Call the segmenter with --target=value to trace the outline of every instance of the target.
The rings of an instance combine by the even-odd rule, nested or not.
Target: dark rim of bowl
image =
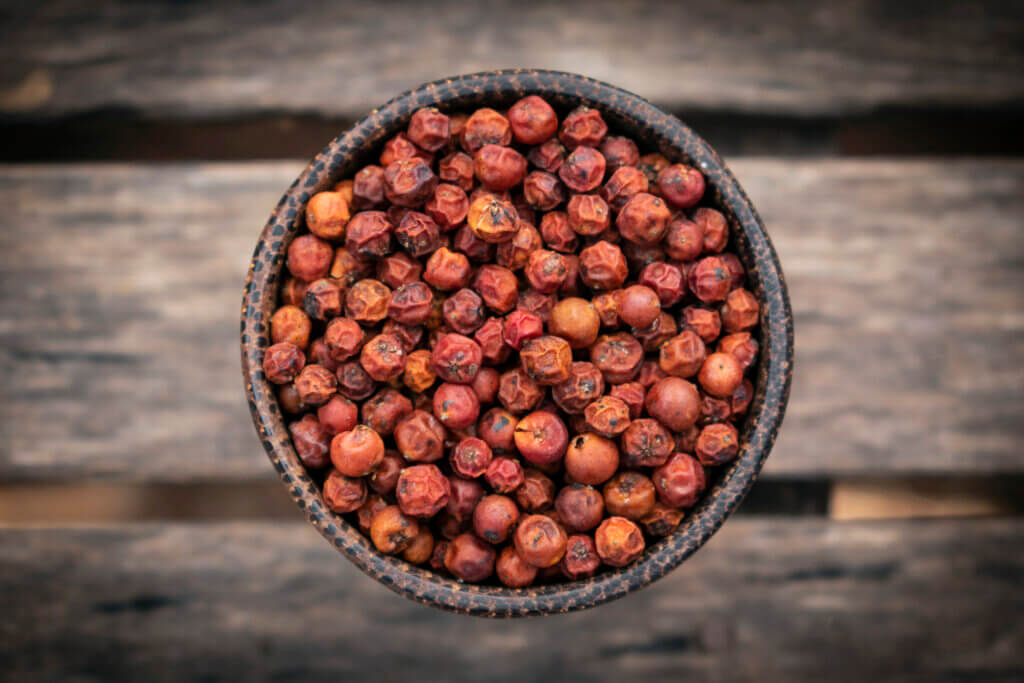
[[[241,345],[242,367],[250,410],[264,448],[293,499],[320,533],[360,569],[397,593],[416,601],[455,612],[485,616],[520,616],[566,612],[587,608],[624,596],[664,576],[703,545],[741,501],[755,479],[774,442],[785,411],[792,376],[793,342],[792,314],[779,260],[755,209],[727,167],[707,143],[677,119],[634,94],[576,74],[539,70],[505,70],[459,76],[429,83],[397,96],[328,144],[292,184],[271,215],[257,243],[247,277],[241,313]],[[303,209],[311,196],[357,170],[384,141],[405,127],[412,113],[425,105],[458,111],[476,106],[505,106],[528,94],[542,95],[563,112],[582,103],[600,110],[614,132],[631,136],[645,147],[699,168],[707,176],[707,198],[730,219],[733,242],[748,273],[748,281],[762,305],[759,356],[755,396],[742,429],[740,451],[674,533],[650,546],[639,561],[624,568],[609,570],[587,580],[517,589],[466,584],[380,553],[358,529],[326,507],[318,488],[296,456],[272,386],[266,380],[261,367],[262,356],[269,343],[268,323],[275,306],[287,246],[303,225]]]

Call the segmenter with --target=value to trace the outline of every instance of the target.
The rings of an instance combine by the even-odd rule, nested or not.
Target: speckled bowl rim
[[[792,312],[779,260],[755,209],[725,164],[705,141],[677,119],[634,94],[576,74],[538,70],[505,70],[459,76],[426,84],[395,97],[327,145],[292,184],[271,215],[260,236],[248,272],[241,313],[242,368],[251,413],[262,444],[289,493],[315,528],[356,566],[392,590],[415,601],[459,613],[484,616],[522,616],[566,612],[596,606],[646,586],[679,565],[705,543],[741,501],[755,480],[774,442],[785,411],[792,374],[793,344]],[[762,303],[761,342],[756,392],[741,432],[741,452],[673,534],[653,545],[637,563],[582,581],[517,589],[461,583],[377,552],[360,531],[329,509],[295,453],[273,391],[262,373],[261,360],[268,343],[268,323],[277,301],[277,292],[287,245],[303,225],[302,211],[309,198],[368,161],[367,153],[406,125],[411,114],[421,106],[461,109],[498,102],[508,103],[526,94],[540,94],[563,108],[585,103],[602,111],[613,126],[672,159],[698,166],[708,179],[708,190],[718,208],[729,217],[735,242],[752,288]]]

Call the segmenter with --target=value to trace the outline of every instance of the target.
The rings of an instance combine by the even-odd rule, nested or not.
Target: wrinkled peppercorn
[[[308,406],[319,406],[327,402],[337,391],[338,385],[335,375],[322,366],[314,364],[302,368],[294,380],[295,388],[302,403]]]
[[[448,480],[434,464],[421,464],[405,468],[400,474],[396,489],[396,497],[403,513],[415,518],[431,518],[447,505],[450,493],[450,486]]]
[[[744,372],[751,368],[756,361],[758,352],[758,342],[747,332],[740,332],[723,337],[719,342],[717,350],[724,353],[730,353],[739,361],[741,368]]]
[[[617,136],[611,136],[604,139],[598,148],[606,158],[609,171],[614,171],[623,166],[636,166],[639,162],[640,155],[636,144],[628,138]]]
[[[572,151],[558,170],[558,175],[566,186],[574,192],[583,193],[596,189],[602,182],[606,168],[606,162],[602,154],[592,147],[584,146],[579,146]]]
[[[703,238],[703,245],[705,252],[717,253],[722,251],[728,243],[729,231],[728,221],[722,213],[714,209],[703,207],[698,209],[693,213],[692,220],[700,227]]]
[[[670,507],[658,501],[640,521],[643,528],[650,537],[663,537],[668,535],[676,529],[682,520],[683,512],[678,509]]]
[[[617,217],[616,224],[620,231],[623,238],[638,245],[656,245],[666,233],[671,214],[665,202],[653,195],[644,192],[640,192],[631,197],[622,208]]]
[[[706,478],[703,466],[696,458],[685,453],[675,453],[666,464],[655,470],[652,476],[660,501],[671,508],[689,508],[695,504],[706,485]]]
[[[360,356],[360,363],[369,375],[376,381],[387,382],[397,379],[401,376],[405,368],[405,352],[399,339],[392,335],[382,334],[373,338],[363,346]]]
[[[504,341],[504,324],[502,319],[491,317],[474,333],[473,338],[480,347],[483,363],[490,365],[496,365],[506,362],[512,350]]]
[[[371,523],[371,538],[376,548],[381,552],[388,554],[392,554],[406,550],[419,532],[419,525],[413,518],[404,514],[397,505],[391,505],[376,513]]]
[[[285,342],[290,343],[303,351],[307,348],[312,327],[309,317],[300,307],[292,305],[286,305],[279,308],[270,318],[270,337],[273,344],[277,344]]]
[[[549,248],[561,254],[568,254],[574,252],[578,245],[578,234],[570,227],[566,212],[552,211],[543,216],[540,228],[541,237]],[[563,260],[567,257],[563,255]]]
[[[431,414],[422,410],[415,410],[399,422],[394,431],[394,438],[398,450],[407,461],[419,463],[430,463],[441,459],[444,454],[444,448],[445,430],[441,423]]]
[[[307,234],[296,237],[289,246],[287,252],[287,267],[291,275],[306,282],[310,282],[326,277],[329,272],[334,254],[334,250],[328,242],[312,234]]]
[[[509,201],[489,193],[480,195],[471,202],[467,216],[467,222],[474,235],[488,243],[497,244],[511,240],[519,229],[519,216],[514,205]]]
[[[403,133],[399,133],[386,142],[379,158],[380,165],[385,168],[396,161],[407,159],[420,159],[431,165],[433,161],[433,155],[419,147]]]
[[[359,401],[368,397],[376,390],[376,384],[363,367],[358,361],[349,361],[341,365],[335,373],[338,384],[338,392],[350,400]]]
[[[657,467],[663,465],[671,454],[675,444],[672,436],[666,428],[656,419],[643,418],[633,420],[621,436],[621,444],[624,457],[627,466],[634,467]]]
[[[683,309],[680,319],[680,326],[685,330],[691,330],[706,344],[712,343],[719,335],[721,331],[721,319],[718,312],[699,306],[688,306]]]
[[[365,502],[367,495],[366,485],[362,478],[349,477],[333,469],[324,482],[323,495],[324,501],[328,508],[334,512],[343,514],[355,511]]]
[[[432,365],[431,352],[425,349],[419,349],[414,351],[407,356],[403,375],[403,382],[411,391],[420,394],[428,389],[434,382],[436,378]]]
[[[630,199],[639,194],[648,192],[649,188],[648,179],[640,169],[628,166],[624,166],[614,171],[605,185],[600,189],[600,195],[614,211],[620,212]]]
[[[427,262],[422,278],[428,283],[443,291],[455,290],[465,287],[469,282],[471,274],[471,266],[466,255],[452,251],[445,247],[441,247],[431,255]]]
[[[734,333],[749,330],[755,327],[758,322],[760,308],[756,298],[747,290],[741,288],[730,291],[720,310],[722,326],[727,333]]]
[[[382,496],[375,494],[369,494],[364,503],[357,509],[357,523],[361,531],[368,536],[372,526],[372,520],[374,516],[389,505]]]
[[[476,178],[486,187],[492,190],[501,191],[507,190],[519,184],[526,174],[527,164],[527,159],[510,147],[489,144],[482,147],[474,156],[474,170]]]
[[[516,550],[514,546],[505,546],[499,555],[496,564],[496,573],[500,582],[508,587],[517,588],[527,587],[535,580],[538,569],[524,562]]]
[[[438,175],[441,181],[457,186],[465,192],[469,192],[473,190],[475,178],[473,157],[463,152],[455,152],[441,159],[438,166]]]
[[[601,234],[610,227],[611,212],[607,203],[600,196],[593,194],[576,194],[569,200],[566,213],[568,225],[573,231],[581,235],[589,236]]]
[[[349,222],[345,238],[345,248],[351,253],[362,259],[378,259],[391,252],[391,236],[395,229],[385,213],[381,211],[363,211],[355,214]]]
[[[644,408],[646,390],[642,385],[637,382],[627,382],[611,387],[610,395],[621,400],[626,403],[629,408],[631,420],[639,418]]]
[[[492,263],[479,267],[472,286],[489,308],[500,314],[507,313],[515,308],[518,297],[518,284],[515,274],[507,268]]]
[[[512,129],[508,120],[498,112],[489,108],[481,108],[469,116],[461,133],[461,141],[463,149],[470,154],[474,154],[487,144],[499,145],[508,145],[512,139]]]
[[[472,437],[461,440],[452,451],[450,459],[452,469],[461,476],[471,479],[480,477],[484,475],[493,458],[492,451],[486,442],[479,438]]]
[[[532,207],[541,211],[548,211],[554,209],[566,200],[567,194],[564,186],[556,175],[543,171],[533,171],[526,176],[523,182],[523,191],[526,202]]]
[[[395,389],[384,389],[366,401],[362,407],[362,422],[382,436],[391,436],[398,422],[413,411],[412,402]]]
[[[738,453],[739,445],[738,431],[733,425],[726,423],[716,423],[705,426],[698,437],[695,449],[695,454],[702,464],[712,466],[725,464],[735,458]]]
[[[614,438],[626,430],[630,423],[630,410],[628,405],[621,399],[614,396],[604,396],[587,406],[584,413],[587,427],[599,435],[610,438]]]
[[[543,244],[541,235],[533,225],[520,220],[516,226],[516,231],[512,238],[498,245],[496,256],[497,263],[514,271],[521,269],[525,266],[531,253],[536,250],[542,248]]]
[[[520,359],[523,370],[535,381],[542,386],[551,386],[564,382],[569,378],[572,359],[572,352],[568,342],[557,336],[548,335],[529,340],[523,346],[520,352]]]
[[[563,121],[559,134],[560,141],[570,149],[574,149],[582,145],[590,147],[598,147],[609,130],[599,111],[583,105],[571,111]]]
[[[352,430],[335,435],[331,441],[330,450],[331,460],[337,470],[348,477],[360,477],[371,473],[383,460],[385,453],[384,444],[379,434],[370,427],[363,425],[356,425]]]
[[[606,241],[600,241],[595,244],[582,250],[580,254],[580,277],[587,286],[596,290],[607,290],[616,289],[622,286],[628,276],[628,265],[620,248]]]
[[[663,197],[676,208],[689,208],[698,203],[704,194],[705,186],[704,176],[696,169],[682,164],[674,164],[663,169],[658,173],[657,180],[658,187]]]
[[[615,567],[622,567],[631,563],[642,554],[645,546],[642,533],[638,526],[633,522],[621,516],[614,516],[605,519],[599,527],[595,535],[595,542],[598,554],[605,563]]]
[[[688,271],[688,287],[700,300],[708,303],[725,300],[731,286],[731,273],[725,262],[717,256],[710,256],[700,260]]]
[[[617,384],[631,381],[637,374],[644,359],[644,353],[641,345],[636,338],[627,333],[616,333],[616,334],[600,336],[590,350],[590,360],[602,373],[606,381],[612,384]]]
[[[533,566],[540,568],[556,565],[564,556],[567,539],[566,531],[550,518],[544,515],[533,514],[525,516],[521,519],[514,536],[516,550],[522,559]]]
[[[377,493],[383,495],[390,493],[395,489],[399,477],[407,462],[396,451],[387,451],[377,468],[367,479],[368,486]]]
[[[395,237],[400,246],[413,257],[420,257],[433,252],[440,247],[440,232],[437,223],[430,215],[414,211],[408,211],[402,218],[394,232]]]
[[[449,140],[450,123],[449,118],[434,107],[428,107],[417,110],[411,117],[407,132],[408,138],[419,147],[430,152],[438,151],[447,145]]]
[[[262,364],[263,371],[268,381],[275,384],[286,384],[292,382],[304,367],[306,359],[305,354],[295,345],[289,342],[280,342],[269,347],[265,352]]]
[[[320,192],[312,196],[307,204],[305,212],[306,224],[312,234],[326,240],[340,240],[344,235],[346,225],[350,217],[350,210],[349,203],[340,192]]]
[[[360,323],[370,325],[378,323],[387,317],[387,307],[390,299],[391,291],[385,284],[377,280],[367,278],[357,282],[347,291],[345,301],[345,312],[346,316]]]
[[[594,541],[590,536],[583,534],[571,535],[567,540],[566,551],[560,566],[562,573],[571,580],[577,580],[594,576],[601,563]]]
[[[542,472],[536,469],[527,469],[524,474],[524,482],[515,490],[515,497],[519,507],[528,512],[537,512],[548,508],[554,503],[555,485],[553,481]]]
[[[434,372],[444,381],[460,384],[470,384],[482,365],[482,352],[479,345],[468,337],[454,333],[446,333],[439,340],[433,350],[431,359]]]
[[[415,207],[423,205],[433,193],[438,183],[438,179],[427,163],[419,158],[396,160],[384,169],[384,190],[385,196],[392,204],[403,207]],[[349,229],[351,232],[351,220]]]

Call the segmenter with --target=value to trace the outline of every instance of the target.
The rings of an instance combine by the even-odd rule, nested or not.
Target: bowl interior
[[[792,319],[788,297],[776,254],[751,203],[716,153],[684,124],[636,96],[603,83],[571,74],[540,71],[505,71],[469,75],[428,84],[395,98],[330,143],[293,183],[269,219],[254,252],[242,306],[242,362],[250,408],[263,445],[289,492],[317,529],[362,570],[408,598],[453,611],[488,616],[511,616],[572,611],[606,602],[652,582],[682,562],[708,539],[737,505],[752,484],[775,439],[788,397],[792,359]],[[700,168],[708,180],[704,204],[723,211],[731,225],[730,241],[747,270],[748,284],[763,305],[758,335],[761,346],[755,380],[755,395],[741,430],[741,450],[733,463],[714,472],[706,494],[673,534],[651,545],[640,560],[628,567],[605,572],[589,580],[521,589],[465,584],[379,553],[359,531],[324,505],[316,480],[307,473],[294,451],[273,391],[262,374],[261,358],[269,343],[268,322],[276,307],[287,245],[303,226],[303,210],[309,198],[376,159],[385,140],[405,128],[414,110],[431,105],[448,112],[482,106],[505,107],[527,94],[543,95],[561,116],[582,103],[601,110],[611,133],[629,136],[639,143],[642,153],[655,152]]]

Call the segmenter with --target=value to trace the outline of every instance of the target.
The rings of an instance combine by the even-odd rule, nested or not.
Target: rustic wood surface
[[[749,3],[732,0],[705,4],[596,0],[501,2],[379,3],[335,2],[303,3],[300,12],[292,3],[193,3],[52,1],[6,3],[0,30],[0,113],[48,117],[119,108],[159,117],[226,116],[289,112],[357,116],[401,91],[446,75],[514,66],[571,70],[609,81],[671,108],[807,115],[856,113],[891,106],[910,108],[937,106],[972,109],[1019,104],[1024,94],[1024,55],[1018,38],[1024,23],[1024,7],[1017,1],[966,3],[950,0],[893,3],[880,0],[822,3],[808,0]]]
[[[601,608],[565,616],[497,622],[450,615],[406,601],[358,572],[305,524],[159,525],[0,530],[0,660],[8,680],[306,680],[339,675],[349,680],[535,680],[906,681],[1019,680],[1024,671],[1024,522],[1013,520],[844,523],[776,518],[769,520],[733,520],[693,559],[652,587]]]
[[[7,480],[99,478],[168,481],[266,478],[273,476],[255,436],[244,404],[236,339],[241,286],[252,246],[270,208],[301,167],[293,162],[239,164],[9,166],[0,168],[0,198],[10,230],[1,231],[0,314],[5,382],[0,387],[0,477]],[[1023,473],[1024,386],[1024,162],[918,162],[738,160],[732,165],[768,224],[784,265],[796,314],[797,350],[795,382],[787,419],[766,470],[768,476]]]

